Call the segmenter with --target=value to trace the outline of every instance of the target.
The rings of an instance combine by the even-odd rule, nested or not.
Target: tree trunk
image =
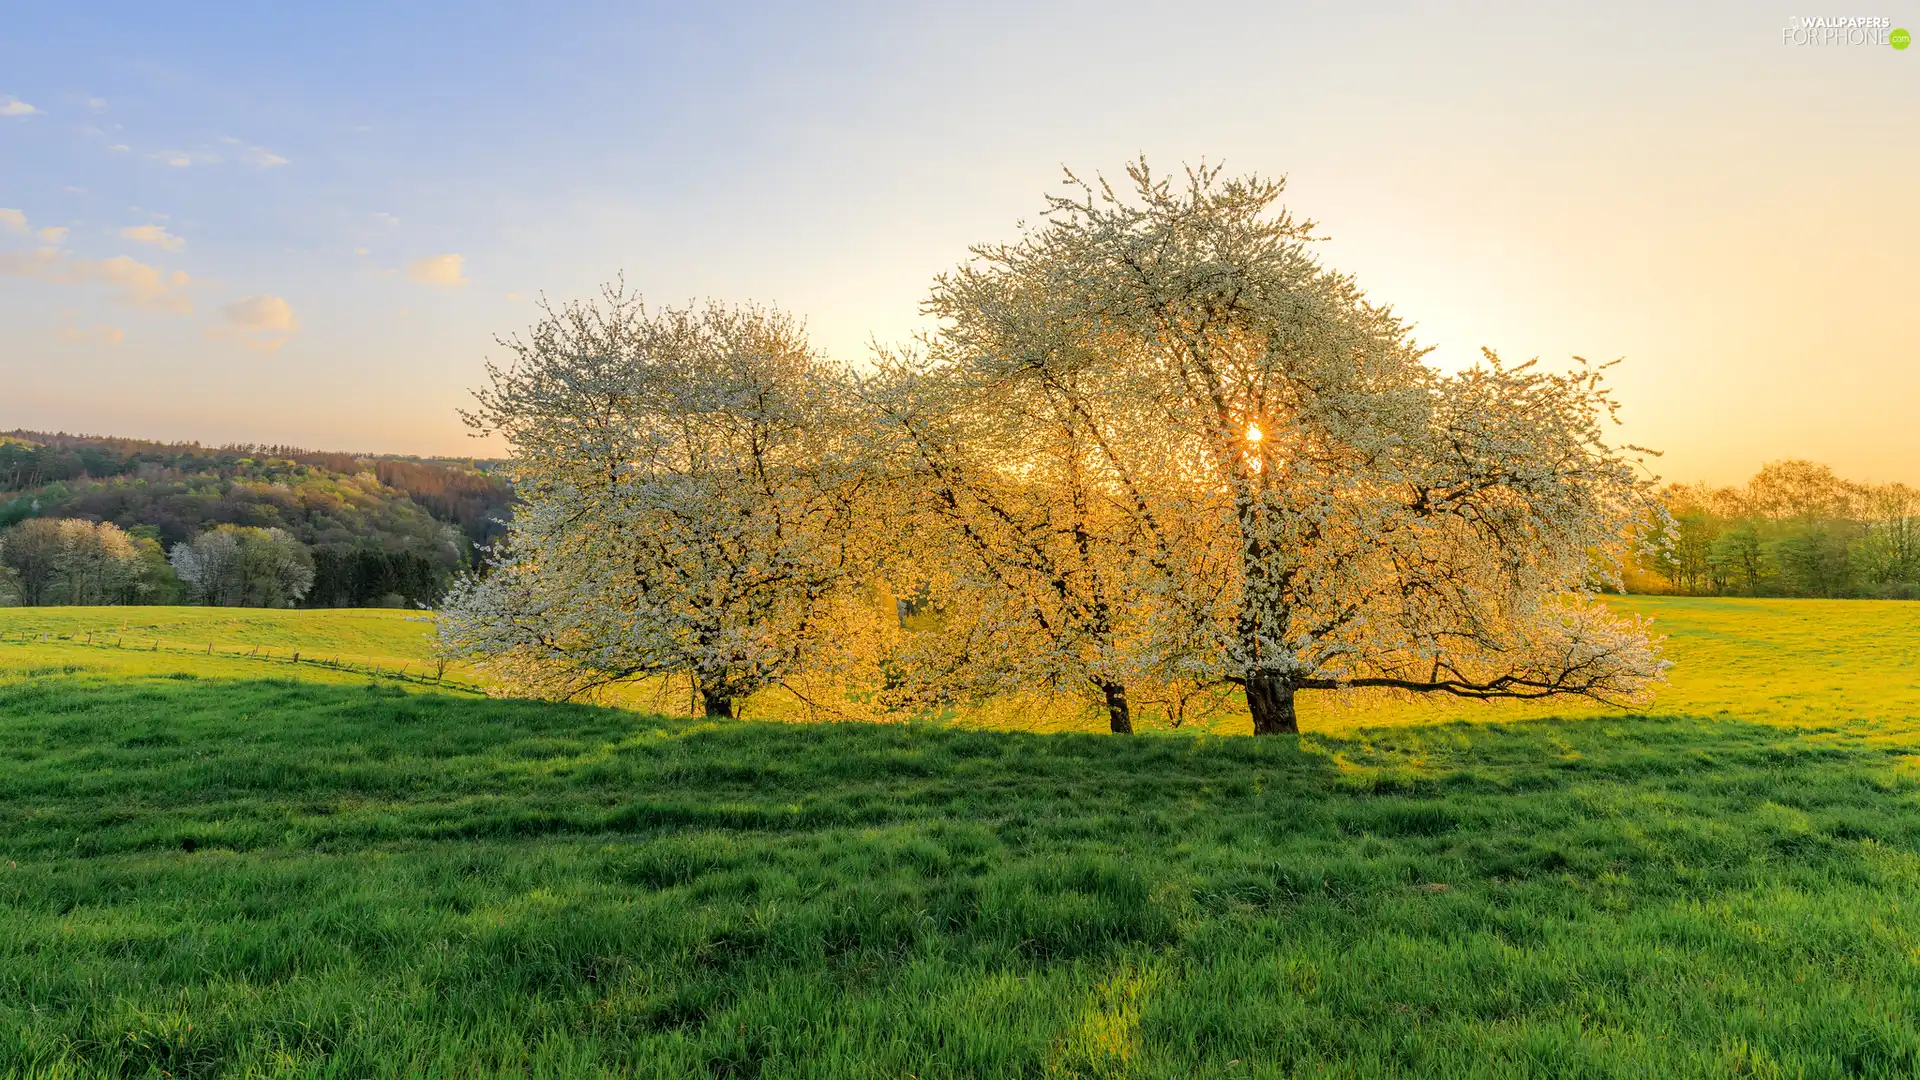
[[[1255,672],[1248,674],[1245,685],[1246,698],[1252,717],[1254,734],[1258,735],[1281,734],[1298,734],[1298,728],[1294,702],[1295,688],[1290,681],[1272,673]]]
[[[1098,686],[1103,692],[1110,720],[1110,729],[1113,734],[1133,734],[1129,703],[1124,685],[1107,682],[1098,682]]]
[[[734,703],[731,696],[722,691],[702,689],[700,693],[703,702],[705,717],[710,718],[726,718],[730,719],[734,717]]]

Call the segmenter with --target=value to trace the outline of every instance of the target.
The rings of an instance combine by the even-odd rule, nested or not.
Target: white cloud
[[[19,99],[9,96],[0,99],[0,117],[17,117],[39,114],[41,110]]]
[[[153,152],[144,156],[152,160],[159,161],[170,167],[179,168],[221,164],[225,159],[218,153],[201,150],[180,150],[176,149]],[[125,146],[117,145],[108,149],[125,149]]]
[[[221,308],[229,324],[249,331],[294,333],[299,327],[290,305],[284,298],[271,295],[258,295],[244,298]]]
[[[65,263],[65,256],[58,248],[43,247],[30,251],[0,251],[0,275],[15,277],[56,279],[56,274]]]
[[[164,227],[157,225],[128,226],[120,230],[118,235],[125,239],[154,245],[168,251],[177,251],[184,247],[185,242],[183,238],[168,233]]]
[[[407,267],[407,277],[413,281],[432,285],[457,286],[465,284],[468,280],[463,273],[463,257],[458,254],[443,254],[411,261]]]
[[[401,219],[394,215],[382,212],[376,212],[371,216],[378,222],[389,227],[395,227],[399,225]]]
[[[85,100],[85,104],[91,109],[96,112],[102,111],[107,107],[107,103],[105,99],[97,97],[91,97]]]
[[[511,302],[518,302],[526,299],[525,295],[518,293],[507,293],[504,298]]]
[[[192,299],[185,291],[192,286],[191,277],[181,270],[165,271],[123,255],[101,260],[71,260],[73,279],[77,281],[103,283],[120,291],[120,299],[137,307],[174,313],[191,314],[193,310]]]
[[[265,168],[281,166],[288,164],[290,159],[261,147],[255,146],[247,149],[243,155],[249,163]]]
[[[127,144],[116,143],[108,146],[107,149],[112,152],[119,152],[123,153],[132,151]]]
[[[109,346],[117,346],[125,340],[125,331],[120,328],[104,325],[97,325],[91,328],[84,330],[74,326],[61,326],[60,335],[62,339],[70,342],[98,344]]]
[[[0,252],[0,275],[44,280],[61,284],[95,284],[109,286],[117,300],[142,309],[191,315],[193,304],[190,292],[195,283],[185,272],[164,270],[123,255],[101,260],[77,259],[56,247],[46,246],[32,250]]]
[[[208,336],[236,340],[247,347],[270,352],[280,347],[298,330],[299,325],[290,305],[284,298],[271,295],[258,295],[244,298],[222,307],[225,325],[209,328]]]
[[[82,195],[87,194],[87,189],[83,187],[72,185],[65,185],[63,190],[70,193]]]
[[[354,248],[354,254],[357,256],[366,256],[370,254],[370,249],[364,246]]]
[[[33,230],[25,214],[18,209],[0,208],[0,230],[21,234],[34,233],[45,243],[56,244],[64,240],[69,230],[65,227],[51,226]]]

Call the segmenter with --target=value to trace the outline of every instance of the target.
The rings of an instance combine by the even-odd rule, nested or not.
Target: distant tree
[[[1787,590],[1797,596],[1836,597],[1850,595],[1853,585],[1853,567],[1850,555],[1852,523],[1842,520],[1813,519],[1795,522],[1788,526],[1780,537],[1769,544],[1767,551]]]
[[[237,606],[239,593],[237,586],[240,541],[235,529],[224,526],[175,545],[169,553],[170,563],[178,578],[186,586],[191,602],[213,606]]]
[[[1722,589],[1738,589],[1749,595],[1758,595],[1775,571],[1758,528],[1752,520],[1745,520],[1738,523],[1715,539],[1709,554],[1715,568],[1718,580],[1724,583]]]
[[[313,551],[316,581],[302,602],[313,607],[348,607],[429,604],[436,602],[444,591],[446,576],[428,559],[412,552],[392,552],[369,548],[323,548]]]
[[[131,579],[130,602],[155,605],[177,604],[185,598],[186,589],[173,570],[162,547],[154,537],[130,532],[130,538],[134,551]]]
[[[1673,513],[1663,544],[1659,545],[1657,558],[1660,570],[1684,593],[1700,593],[1713,591],[1717,568],[1712,556],[1713,546],[1719,535],[1721,523],[1709,512],[1699,506]]]
[[[310,553],[297,539],[282,529],[250,530],[241,540],[239,555],[242,606],[275,608],[291,606],[303,596],[313,583],[314,571]]]
[[[1838,478],[1829,466],[1800,460],[1768,462],[1747,486],[1747,501],[1754,512],[1763,517],[1781,521],[1796,521],[1803,524],[1850,517],[1857,496],[1853,486]]]
[[[1862,579],[1877,586],[1920,583],[1920,491],[1900,484],[1887,484],[1865,489],[1861,501],[1865,512],[1864,534],[1854,553],[1856,569]]]
[[[85,605],[119,603],[126,599],[138,568],[137,552],[126,532],[111,524],[69,520],[56,523],[62,534],[63,548],[56,560],[56,591],[60,602]]]
[[[0,565],[5,565],[11,583],[8,590],[22,603],[33,605],[71,604],[76,605],[118,604],[138,601],[141,593],[142,551],[134,539],[112,524],[73,519],[34,518],[0,532]]]
[[[1682,484],[1670,485],[1660,493],[1671,523],[1642,567],[1658,575],[1654,581],[1636,580],[1636,587],[1657,591],[1747,595],[1920,597],[1920,494],[1901,484],[1858,484],[1838,477],[1831,468],[1805,460],[1768,462],[1745,486],[1720,488]],[[1702,539],[1706,549],[1704,576],[1699,557]]]
[[[297,602],[314,583],[313,558],[299,541],[283,530],[224,525],[174,547],[169,556],[172,567],[196,603],[218,606],[285,607]]]
[[[797,322],[774,311],[719,306],[649,311],[616,286],[599,300],[547,311],[527,338],[506,341],[514,360],[506,370],[492,367],[469,423],[505,439],[514,453],[509,469],[522,503],[486,578],[465,578],[451,590],[439,623],[443,647],[482,666],[509,692],[568,698],[623,680],[664,675],[689,679],[708,716],[730,716],[756,691],[780,686],[815,704],[833,705],[806,681],[817,676],[833,695],[870,673],[884,622],[872,595],[882,533],[872,518],[877,480],[857,437],[864,428],[847,375],[812,354]]]
[[[36,606],[57,602],[51,598],[58,583],[59,561],[67,540],[58,520],[39,518],[25,521],[0,534],[0,559],[12,573],[21,604]]]

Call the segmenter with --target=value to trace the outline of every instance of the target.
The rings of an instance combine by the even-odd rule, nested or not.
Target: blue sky
[[[1289,178],[1289,204],[1323,223],[1325,257],[1415,320],[1448,364],[1491,344],[1510,356],[1618,358],[1629,436],[1666,449],[1669,476],[1734,481],[1774,457],[1813,456],[1856,476],[1920,482],[1920,354],[1911,313],[1920,290],[1919,50],[1787,47],[1788,14],[1729,4],[1688,9],[1497,5],[1439,10],[1218,4],[1196,9],[1110,3],[856,6],[506,5],[12,5],[0,41],[0,209],[1,425],[400,452],[474,452],[455,414],[501,335],[531,321],[530,296],[579,297],[619,271],[655,302],[710,296],[776,303],[808,317],[817,346],[858,362],[868,340],[911,334],[930,278],[979,241],[1009,239],[1066,166],[1113,171],[1142,151],[1164,168],[1202,158]],[[1919,26],[1912,8],[1859,11]]]

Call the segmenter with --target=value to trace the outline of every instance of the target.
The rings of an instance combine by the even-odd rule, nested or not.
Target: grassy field
[[[329,661],[394,670],[410,666],[415,672],[431,664],[431,613],[383,609],[281,610],[192,607],[58,607],[50,608],[0,608],[0,645],[28,646],[0,653],[0,657],[72,660],[75,654],[64,650],[79,645],[156,654],[148,658],[87,656],[86,662],[101,669],[137,674],[204,670],[203,656],[288,661],[297,654],[306,662]],[[259,668],[244,668],[257,676]]]
[[[394,613],[165,612],[145,619],[215,653],[137,649],[142,610],[0,614],[0,1075],[227,1076],[620,1075],[701,1077],[1914,1076],[1920,1064],[1920,604],[1633,600],[1673,636],[1674,682],[1651,715],[1426,710],[1393,703],[1311,704],[1299,742],[1196,734],[1136,739],[896,725],[720,723],[480,698],[244,650],[339,651],[391,669],[424,658],[424,625]]]
[[[1811,729],[1843,724],[1853,731],[1920,735],[1920,604],[1896,601],[1736,600],[1711,598],[1625,597],[1610,600],[1628,611],[1651,615],[1677,664],[1651,712],[1663,715],[1731,718]],[[428,613],[378,609],[270,611],[195,607],[134,608],[0,608],[0,672],[71,667],[102,677],[189,673],[205,678],[291,677],[358,684],[369,674],[431,677],[436,672]],[[1479,722],[1617,715],[1618,710],[1564,703],[1504,706],[1303,693],[1301,708],[1306,727],[1328,733],[1452,721]],[[1105,713],[986,711],[975,722],[1003,730],[1104,732]],[[1210,727],[1212,734],[1243,734],[1248,721],[1235,716]],[[442,680],[466,688],[474,681],[459,665],[449,665]],[[669,700],[642,691],[632,699],[688,709],[683,693]],[[778,713],[777,704],[754,702],[749,714]],[[298,671],[285,667],[299,655]]]

